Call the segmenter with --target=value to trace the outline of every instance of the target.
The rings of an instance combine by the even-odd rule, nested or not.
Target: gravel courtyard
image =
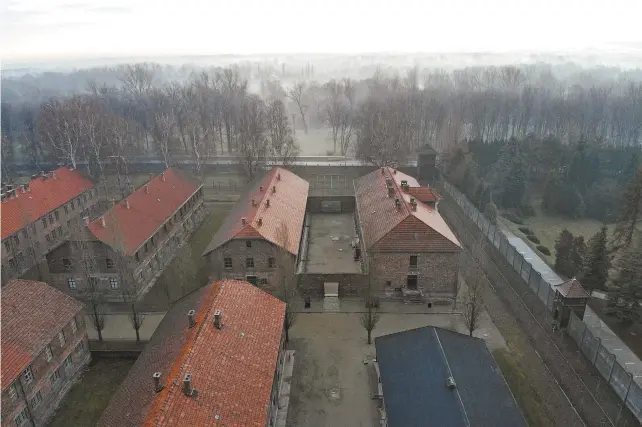
[[[364,364],[364,360],[371,360],[375,357],[374,337],[424,326],[435,326],[465,332],[462,316],[457,314],[429,314],[383,313],[373,333],[373,345],[367,345],[365,330],[361,327],[359,313],[300,313],[290,332],[290,342],[288,347],[296,350],[295,361],[287,425],[291,427],[379,427],[378,401],[370,398],[376,389],[376,380],[371,364]],[[504,340],[484,312],[484,319],[476,335],[485,338],[492,349],[505,346]]]

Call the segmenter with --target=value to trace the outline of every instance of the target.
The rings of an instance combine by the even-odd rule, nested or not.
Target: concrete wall
[[[325,212],[322,208],[323,202],[339,202],[341,206],[340,212],[344,213],[347,212],[355,212],[355,196],[314,196],[312,197],[308,197],[306,211],[312,213],[320,213]]]
[[[339,282],[339,297],[354,296],[359,296],[364,294],[368,287],[368,274],[312,274],[304,273],[297,275],[298,286],[299,292],[302,297],[310,296],[311,297],[320,297],[324,295],[324,282]]]
[[[425,295],[436,299],[447,298],[452,298],[456,295],[457,287],[457,279],[459,260],[459,253],[370,253],[369,265],[372,278],[373,289],[381,292],[399,287],[406,287],[407,275],[418,275],[418,288],[422,288]],[[417,268],[410,268],[410,255],[417,255]]]

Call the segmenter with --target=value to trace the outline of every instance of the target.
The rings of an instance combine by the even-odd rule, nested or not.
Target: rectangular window
[[[27,384],[30,384],[33,380],[34,379],[32,370],[30,366],[24,370],[23,374],[22,374],[24,379]]]
[[[267,285],[268,283],[268,279],[266,278],[260,278],[260,284],[263,285]]]
[[[48,224],[46,218],[42,218],[42,221],[44,228],[47,228]]]
[[[229,269],[233,268],[233,265],[232,258],[224,258],[224,268]]]
[[[65,214],[68,214],[68,207],[66,204],[64,207]]]
[[[135,253],[135,258],[136,262],[140,262],[140,257],[138,252]]]
[[[53,354],[50,346],[48,344],[45,350],[45,354],[47,362],[51,361],[53,357]]]
[[[97,288],[99,284],[99,279],[96,277],[91,276],[91,277],[88,278],[88,283],[90,287],[90,289],[94,290],[97,289]]]
[[[145,253],[149,252],[148,251],[148,243],[145,243],[144,248]]]
[[[21,426],[27,422],[28,418],[27,412],[27,408],[24,408],[14,419],[16,426]]]
[[[77,323],[75,318],[73,318],[70,323],[71,323],[71,328],[72,334],[75,334],[77,330]]]
[[[246,258],[246,268],[254,268],[254,259],[252,258]]]
[[[22,252],[19,252],[16,256],[17,264],[20,269],[23,269],[24,267],[24,256]]]
[[[108,269],[113,269],[115,265],[114,260],[109,258],[107,258],[106,261],[106,265]]]
[[[81,352],[85,350],[85,347],[84,340],[81,340],[78,345],[76,350],[77,352]]]
[[[35,393],[30,402],[31,406],[31,408],[36,408],[42,401],[42,396],[40,391],[39,391]]]
[[[26,239],[28,236],[28,228],[24,228],[22,231],[23,237]]]
[[[72,265],[71,260],[67,258],[63,258],[62,260],[63,266],[66,271],[71,271],[72,269]]]
[[[409,265],[410,263],[410,268],[417,268],[418,260],[418,256],[414,255],[412,256],[410,256]]]
[[[51,214],[48,215],[49,224],[53,224],[54,220],[53,215]]]
[[[66,340],[65,336],[64,331],[60,331],[58,334],[58,339],[61,346],[62,348],[66,344]]]
[[[70,290],[75,290],[77,289],[76,280],[75,278],[68,278],[68,286]]]
[[[52,386],[56,384],[56,383],[60,378],[60,374],[58,370],[55,370],[50,376],[50,382]]]
[[[271,268],[275,268],[276,266],[276,262],[275,258],[271,257],[269,258],[268,259],[268,267]]]
[[[9,239],[8,239],[4,241],[5,250],[8,252],[9,252],[11,248]]]
[[[9,258],[9,264],[11,268],[11,269],[16,270],[16,263],[15,259],[11,258],[10,260]]]
[[[252,246],[252,242],[250,240],[246,240],[246,246],[247,248],[251,248]]]
[[[407,288],[412,290],[416,290],[417,288],[418,276],[416,275],[408,275],[407,278]]]
[[[58,237],[62,237],[63,231],[62,233],[62,228],[60,227],[58,227],[57,230]]]
[[[47,242],[50,242],[51,240],[51,236],[48,234],[47,233],[45,237]]]
[[[17,245],[19,245],[20,241],[18,234],[17,234],[13,236],[14,242]]]
[[[59,219],[59,213],[56,209],[56,211],[54,211],[54,213],[56,221],[60,220]]]
[[[118,289],[118,279],[114,277],[110,277],[109,282],[110,280],[110,285],[111,289]]]
[[[75,208],[74,200],[72,200],[70,204],[72,210],[76,209]]]
[[[69,369],[72,365],[73,363],[72,356],[70,355],[64,360],[63,365],[66,368],[64,369]]]
[[[15,382],[10,386],[9,391],[9,396],[11,399],[12,400],[16,400],[18,396],[17,388]]]

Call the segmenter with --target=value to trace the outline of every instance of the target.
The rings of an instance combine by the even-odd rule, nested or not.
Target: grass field
[[[67,427],[71,426],[84,427],[95,426],[103,411],[107,406],[112,395],[117,389],[135,361],[131,359],[117,359],[98,359],[92,361],[78,383],[73,386],[57,411],[49,427]]]

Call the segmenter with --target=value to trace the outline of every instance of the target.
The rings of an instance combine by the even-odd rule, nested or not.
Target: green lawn
[[[68,395],[64,398],[49,427],[88,427],[95,426],[102,413],[108,404],[111,397],[125,377],[135,361],[134,359],[111,359],[93,359],[80,381],[73,386]]]

